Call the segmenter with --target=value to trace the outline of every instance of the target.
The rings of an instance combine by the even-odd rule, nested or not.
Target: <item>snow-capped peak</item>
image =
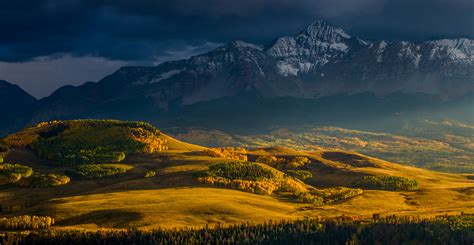
[[[343,29],[330,25],[326,22],[322,20],[317,20],[308,26],[301,34],[304,34],[314,39],[332,43],[336,43],[343,42],[345,38],[346,39],[348,39],[352,37],[343,30]]]

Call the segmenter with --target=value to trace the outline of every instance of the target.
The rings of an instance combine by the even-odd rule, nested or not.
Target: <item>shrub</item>
[[[66,174],[76,179],[97,179],[115,177],[121,176],[129,170],[133,168],[132,166],[121,164],[88,164],[79,166],[66,170]]]
[[[46,174],[34,173],[33,175],[27,178],[22,178],[18,183],[19,186],[33,188],[44,188],[53,187],[57,186],[64,185],[70,182],[70,178],[68,176],[57,174]]]
[[[224,148],[209,148],[203,151],[206,153],[206,154],[213,157],[226,158],[230,159],[247,161],[247,152],[244,148],[234,147],[228,147]]]
[[[407,191],[414,190],[418,189],[418,182],[415,180],[402,177],[394,176],[365,176],[360,179],[354,182],[352,186],[367,189],[383,190],[394,191]]]
[[[33,171],[32,168],[25,166],[17,164],[13,164],[3,163],[5,164],[0,164],[0,186],[3,185],[17,182],[24,177],[28,177],[32,175]]]
[[[4,153],[9,151],[9,147],[6,145],[0,140],[0,153]]]
[[[311,160],[309,158],[305,157],[297,156],[287,161],[288,168],[289,167],[294,168],[298,168],[306,165],[307,164],[311,163]]]
[[[30,229],[40,229],[47,228],[53,225],[54,223],[54,219],[48,216],[35,216],[23,215],[25,216],[20,216],[5,218],[0,218],[0,229],[7,230]]]
[[[313,177],[313,174],[311,172],[304,170],[288,170],[287,172],[292,176],[299,179],[304,180],[308,179],[309,178]]]
[[[147,178],[156,176],[156,171],[152,170],[150,170],[146,172],[144,177]]]
[[[269,165],[276,165],[281,164],[285,162],[285,159],[281,158],[277,158],[276,156],[270,155],[262,155],[257,158],[256,161],[257,162],[263,163]]]

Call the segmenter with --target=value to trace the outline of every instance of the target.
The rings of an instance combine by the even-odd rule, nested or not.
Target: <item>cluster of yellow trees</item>
[[[166,147],[167,140],[159,137],[160,135],[155,132],[148,131],[143,128],[131,128],[131,136],[130,134],[131,139],[142,143],[145,145],[144,150],[146,153],[150,153],[162,151],[168,149],[167,145]]]
[[[156,176],[156,171],[154,170],[149,170],[145,173],[144,177],[147,178],[153,177]]]
[[[297,156],[289,159],[281,158],[271,155],[261,155],[263,156],[259,156],[256,160],[256,162],[264,163],[268,165],[277,167],[286,168],[297,168],[305,166],[307,164],[311,163],[311,161],[309,158],[301,156]]]
[[[301,183],[291,178],[279,178],[273,179],[251,180],[234,179],[234,180],[229,179],[220,177],[208,176],[198,178],[199,182],[215,186],[219,186],[243,191],[256,194],[269,195],[273,194],[276,191],[283,191],[293,193],[303,193],[309,190]]]
[[[24,216],[19,216],[7,218],[0,218],[0,229],[8,230],[27,229],[38,229],[47,228],[53,225],[54,223],[54,219],[48,216],[36,216],[22,215]]]
[[[300,181],[266,167],[262,164],[250,162],[235,162],[231,163],[221,163],[210,166],[205,175],[198,178],[201,183],[235,189],[258,194],[270,195],[276,191],[281,191],[293,193],[300,192],[304,192],[308,191],[306,185]]]
[[[201,183],[235,189],[243,191],[257,194],[270,195],[279,188],[279,183],[269,180],[260,180],[256,181],[237,179],[232,180],[227,178],[217,177],[207,176],[209,177],[201,177],[198,179]]]
[[[210,148],[205,150],[204,152],[208,155],[213,157],[226,158],[230,159],[247,161],[247,153],[246,149],[238,147],[225,147],[221,148]]]
[[[314,189],[308,191],[300,192],[296,192],[294,195],[295,199],[301,202],[317,204],[318,205],[328,204],[340,200],[342,200],[363,194],[363,189],[357,189],[342,187],[334,187],[336,188]]]

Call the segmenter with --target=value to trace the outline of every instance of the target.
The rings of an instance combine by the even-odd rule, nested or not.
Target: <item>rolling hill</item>
[[[4,163],[15,163],[31,169],[33,173],[67,175],[72,170],[90,177],[86,179],[71,178],[70,182],[55,186],[39,188],[19,185],[17,181],[28,180],[29,176],[17,176],[12,180],[12,172],[0,170],[0,178],[9,179],[9,183],[0,186],[1,216],[35,215],[53,217],[56,223],[50,228],[95,230],[102,228],[151,228],[196,227],[237,224],[249,222],[254,224],[272,220],[293,220],[308,217],[338,217],[342,215],[362,219],[372,218],[374,214],[382,216],[393,215],[402,215],[428,217],[444,214],[474,213],[474,181],[471,175],[448,174],[397,164],[350,151],[313,149],[301,150],[284,147],[265,147],[253,149],[229,148],[208,148],[179,141],[144,123],[118,121],[76,120],[41,123],[2,139],[11,148],[5,155]],[[114,163],[109,162],[112,158],[91,157],[89,150],[93,148],[124,152],[125,157]],[[95,160],[84,162],[65,161],[71,153]],[[45,154],[41,147],[49,144],[57,145]],[[365,185],[357,184],[362,180],[366,181]],[[21,170],[19,166],[10,168]]]
[[[235,146],[239,147],[252,148],[278,146],[284,146],[300,150],[329,149],[336,149],[348,151],[354,151],[398,163],[421,167],[439,171],[465,173],[474,173],[474,144],[473,140],[474,134],[474,128],[473,124],[467,124],[454,121],[410,120],[398,126],[398,129],[388,133],[384,132],[356,130],[331,126],[302,126],[286,128],[275,128],[266,132],[247,134],[234,134],[228,131],[212,130],[204,128],[186,128],[176,127],[163,129],[168,133],[179,139],[201,145],[212,147]]]

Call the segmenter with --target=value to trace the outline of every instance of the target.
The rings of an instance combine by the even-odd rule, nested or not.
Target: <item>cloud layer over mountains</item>
[[[204,0],[200,1],[186,0],[165,1],[161,0],[112,1],[82,0],[20,0],[0,2],[0,27],[2,31],[0,42],[0,62],[22,62],[40,59],[60,59],[65,56],[79,59],[83,57],[97,57],[134,64],[152,64],[168,60],[184,58],[215,48],[219,44],[238,39],[258,43],[269,43],[276,37],[292,34],[316,19],[322,18],[345,29],[358,36],[366,39],[413,40],[422,40],[438,38],[474,37],[474,2],[470,0],[360,0],[353,1],[335,0]],[[50,81],[62,77],[35,74],[35,63],[20,64],[20,68],[14,70],[32,74],[31,81],[25,81],[4,67],[0,67],[2,79],[13,78],[15,83],[21,80],[23,87],[27,83],[41,83],[41,87],[55,87],[58,82],[69,83],[78,79],[69,79]],[[90,68],[86,62],[76,62],[84,65],[75,67],[79,73],[86,73]],[[99,79],[105,71],[93,73],[83,79]],[[42,97],[46,92],[38,93],[32,86],[31,91]],[[63,72],[59,68],[56,73]]]

